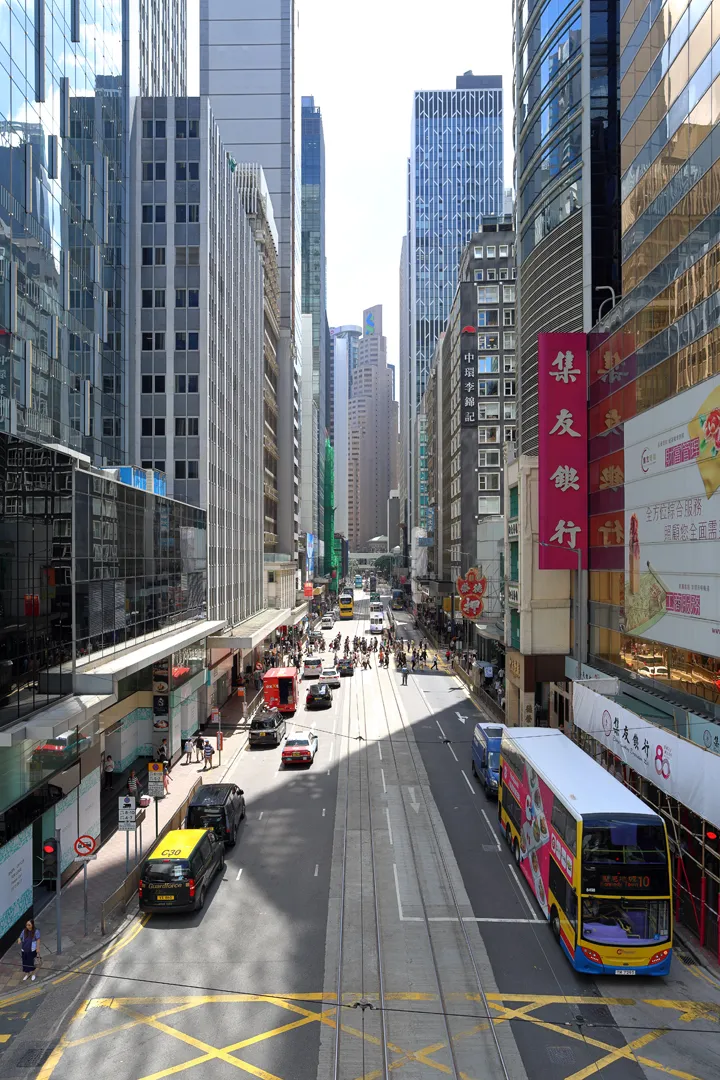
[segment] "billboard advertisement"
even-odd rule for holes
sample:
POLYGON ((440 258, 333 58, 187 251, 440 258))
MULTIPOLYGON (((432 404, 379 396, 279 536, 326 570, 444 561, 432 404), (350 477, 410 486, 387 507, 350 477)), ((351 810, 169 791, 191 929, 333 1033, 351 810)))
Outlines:
POLYGON ((311 533, 306 533, 306 552, 307 574, 308 578, 313 579, 315 574, 315 536, 311 533))
POLYGON ((581 333, 547 333, 538 335, 539 453, 539 569, 576 569, 587 566, 588 534, 588 464, 587 365, 586 336, 581 333))
POLYGON ((625 488, 625 628, 629 634, 708 655, 717 655, 720 642, 720 437, 720 377, 712 378, 626 422, 624 458, 625 488))

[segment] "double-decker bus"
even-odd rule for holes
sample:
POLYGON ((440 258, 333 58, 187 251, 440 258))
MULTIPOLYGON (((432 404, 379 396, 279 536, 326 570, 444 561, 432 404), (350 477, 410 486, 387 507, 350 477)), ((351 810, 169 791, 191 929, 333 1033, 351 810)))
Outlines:
POLYGON ((514 727, 503 731, 498 799, 501 824, 519 867, 574 969, 594 974, 639 975, 667 975, 671 965, 673 928, 670 856, 664 820, 558 730, 514 727))
POLYGON ((338 601, 339 613, 340 620, 352 619, 354 614, 354 599, 352 591, 348 591, 341 594, 338 601))
POLYGON ((354 584, 355 588, 360 589, 363 587, 363 577, 359 574, 355 574, 354 584))
POLYGON ((393 589, 391 595, 391 607, 395 610, 400 610, 404 608, 404 601, 405 595, 402 589, 393 589))

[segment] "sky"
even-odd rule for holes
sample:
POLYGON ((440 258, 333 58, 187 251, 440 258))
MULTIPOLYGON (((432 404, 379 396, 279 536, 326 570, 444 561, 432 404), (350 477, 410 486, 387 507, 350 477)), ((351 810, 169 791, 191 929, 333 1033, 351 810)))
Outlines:
MULTIPOLYGON (((366 0, 357 3, 329 0, 298 0, 299 28, 296 44, 296 95, 312 95, 322 111, 326 146, 326 241, 329 325, 361 324, 363 309, 381 303, 390 363, 397 363, 399 340, 399 263, 406 218, 406 173, 414 90, 454 89, 456 75, 465 72, 503 76, 505 127, 505 183, 512 185, 512 42, 511 5, 507 0, 366 0)), ((198 0, 188 0, 188 27, 196 26, 198 0)), ((189 92, 198 92, 193 70, 189 72, 189 92)))

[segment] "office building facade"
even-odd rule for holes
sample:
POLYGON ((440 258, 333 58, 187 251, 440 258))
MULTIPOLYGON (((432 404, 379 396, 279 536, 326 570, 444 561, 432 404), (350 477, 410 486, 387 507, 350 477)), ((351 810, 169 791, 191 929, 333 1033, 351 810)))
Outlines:
POLYGON ((347 538, 349 526, 348 503, 349 461, 348 455, 349 439, 349 403, 351 375, 358 363, 358 345, 363 329, 355 324, 333 328, 334 380, 333 408, 334 452, 335 531, 347 538))
POLYGON ((256 161, 263 169, 270 193, 278 235, 278 259, 280 278, 280 346, 278 358, 279 458, 278 468, 280 489, 289 493, 279 502, 278 550, 294 559, 298 555, 300 530, 301 294, 301 238, 300 117, 295 95, 295 36, 298 17, 294 0, 247 0, 240 6, 232 0, 204 0, 200 14, 200 92, 209 96, 225 147, 236 161, 256 161))
POLYGON ((382 307, 378 305, 363 312, 363 334, 358 343, 358 360, 352 376, 348 409, 348 537, 351 551, 367 551, 372 538, 386 534, 388 493, 396 486, 397 466, 397 431, 398 419, 397 404, 392 397, 392 376, 387 364, 387 343, 382 331, 382 307))
MULTIPOLYGON (((318 412, 319 448, 323 445, 328 426, 327 391, 328 340, 325 237, 325 146, 321 111, 312 97, 302 97, 301 185, 302 285, 302 313, 312 315, 312 373, 313 395, 318 412)), ((324 500, 324 455, 319 449, 315 458, 317 497, 313 507, 313 531, 316 536, 323 532, 324 500)))

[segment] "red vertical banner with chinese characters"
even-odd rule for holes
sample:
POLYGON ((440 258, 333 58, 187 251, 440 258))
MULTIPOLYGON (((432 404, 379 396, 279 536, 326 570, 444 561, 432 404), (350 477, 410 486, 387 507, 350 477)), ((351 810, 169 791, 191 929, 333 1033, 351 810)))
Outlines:
POLYGON ((583 333, 544 333, 538 335, 539 453, 539 569, 577 569, 579 561, 577 551, 581 552, 582 568, 587 570, 588 536, 588 463, 587 352, 586 337, 583 333))

